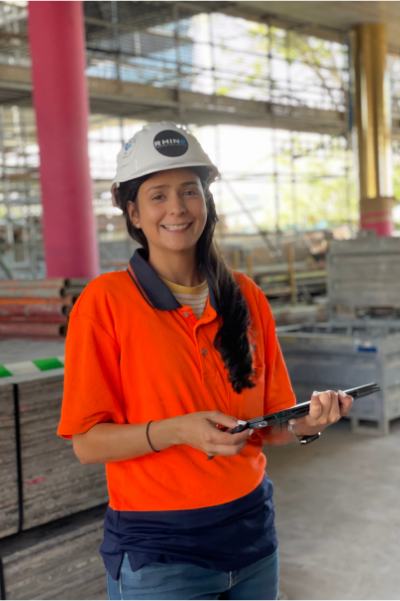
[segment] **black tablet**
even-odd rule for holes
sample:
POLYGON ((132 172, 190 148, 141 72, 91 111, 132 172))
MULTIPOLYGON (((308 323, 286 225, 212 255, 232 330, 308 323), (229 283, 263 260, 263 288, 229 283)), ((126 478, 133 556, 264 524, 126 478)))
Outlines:
MULTIPOLYGON (((250 428, 252 429, 256 429, 279 424, 284 423, 290 420, 302 417, 308 414, 310 408, 311 400, 306 402, 298 404, 292 407, 261 417, 252 419, 238 426, 232 430, 232 434, 234 434, 250 428)), ((347 394, 356 399, 375 393, 381 390, 377 383, 371 383, 343 391, 347 394)))

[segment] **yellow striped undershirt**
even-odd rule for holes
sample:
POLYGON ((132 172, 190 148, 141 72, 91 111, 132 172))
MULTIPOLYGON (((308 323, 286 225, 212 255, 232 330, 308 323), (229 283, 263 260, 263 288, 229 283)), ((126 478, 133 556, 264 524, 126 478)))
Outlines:
POLYGON ((203 314, 206 304, 208 296, 208 285, 206 281, 194 287, 189 287, 178 285, 162 278, 162 280, 168 287, 181 305, 190 307, 198 320, 203 314))

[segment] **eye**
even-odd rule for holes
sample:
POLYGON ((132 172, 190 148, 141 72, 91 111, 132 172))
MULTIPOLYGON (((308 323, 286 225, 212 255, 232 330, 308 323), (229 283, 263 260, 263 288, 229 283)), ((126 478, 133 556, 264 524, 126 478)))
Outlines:
POLYGON ((188 190, 183 194, 188 195, 196 195, 197 193, 197 191, 193 190, 188 190))
POLYGON ((165 196, 161 194, 157 194, 159 195, 155 195, 153 198, 152 196, 152 200, 162 200, 164 197, 165 196))

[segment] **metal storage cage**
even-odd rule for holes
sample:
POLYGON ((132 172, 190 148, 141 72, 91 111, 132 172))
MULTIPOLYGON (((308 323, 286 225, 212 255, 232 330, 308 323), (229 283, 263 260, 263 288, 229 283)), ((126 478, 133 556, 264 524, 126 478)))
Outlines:
POLYGON ((375 308, 400 309, 400 238, 368 236, 352 240, 330 241, 327 265, 327 272, 329 303, 332 315, 337 312, 339 307, 346 307, 353 313, 359 308, 370 309, 375 308))
POLYGON ((364 322, 360 320, 345 323, 339 322, 320 323, 310 326, 277 328, 280 343, 298 402, 307 401, 314 390, 343 390, 371 382, 378 382, 381 387, 381 392, 355 402, 349 415, 353 431, 371 431, 372 427, 376 433, 388 434, 391 421, 400 417, 400 320, 386 321, 377 319, 364 322))

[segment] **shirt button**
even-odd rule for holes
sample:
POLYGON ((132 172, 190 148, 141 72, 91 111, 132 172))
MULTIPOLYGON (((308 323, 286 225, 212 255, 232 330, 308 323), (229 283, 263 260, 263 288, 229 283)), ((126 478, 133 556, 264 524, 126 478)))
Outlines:
POLYGON ((203 356, 207 355, 207 349, 203 348, 202 350, 202 354, 203 356))
POLYGON ((183 315, 185 318, 189 317, 189 313, 188 312, 184 312, 183 315))

